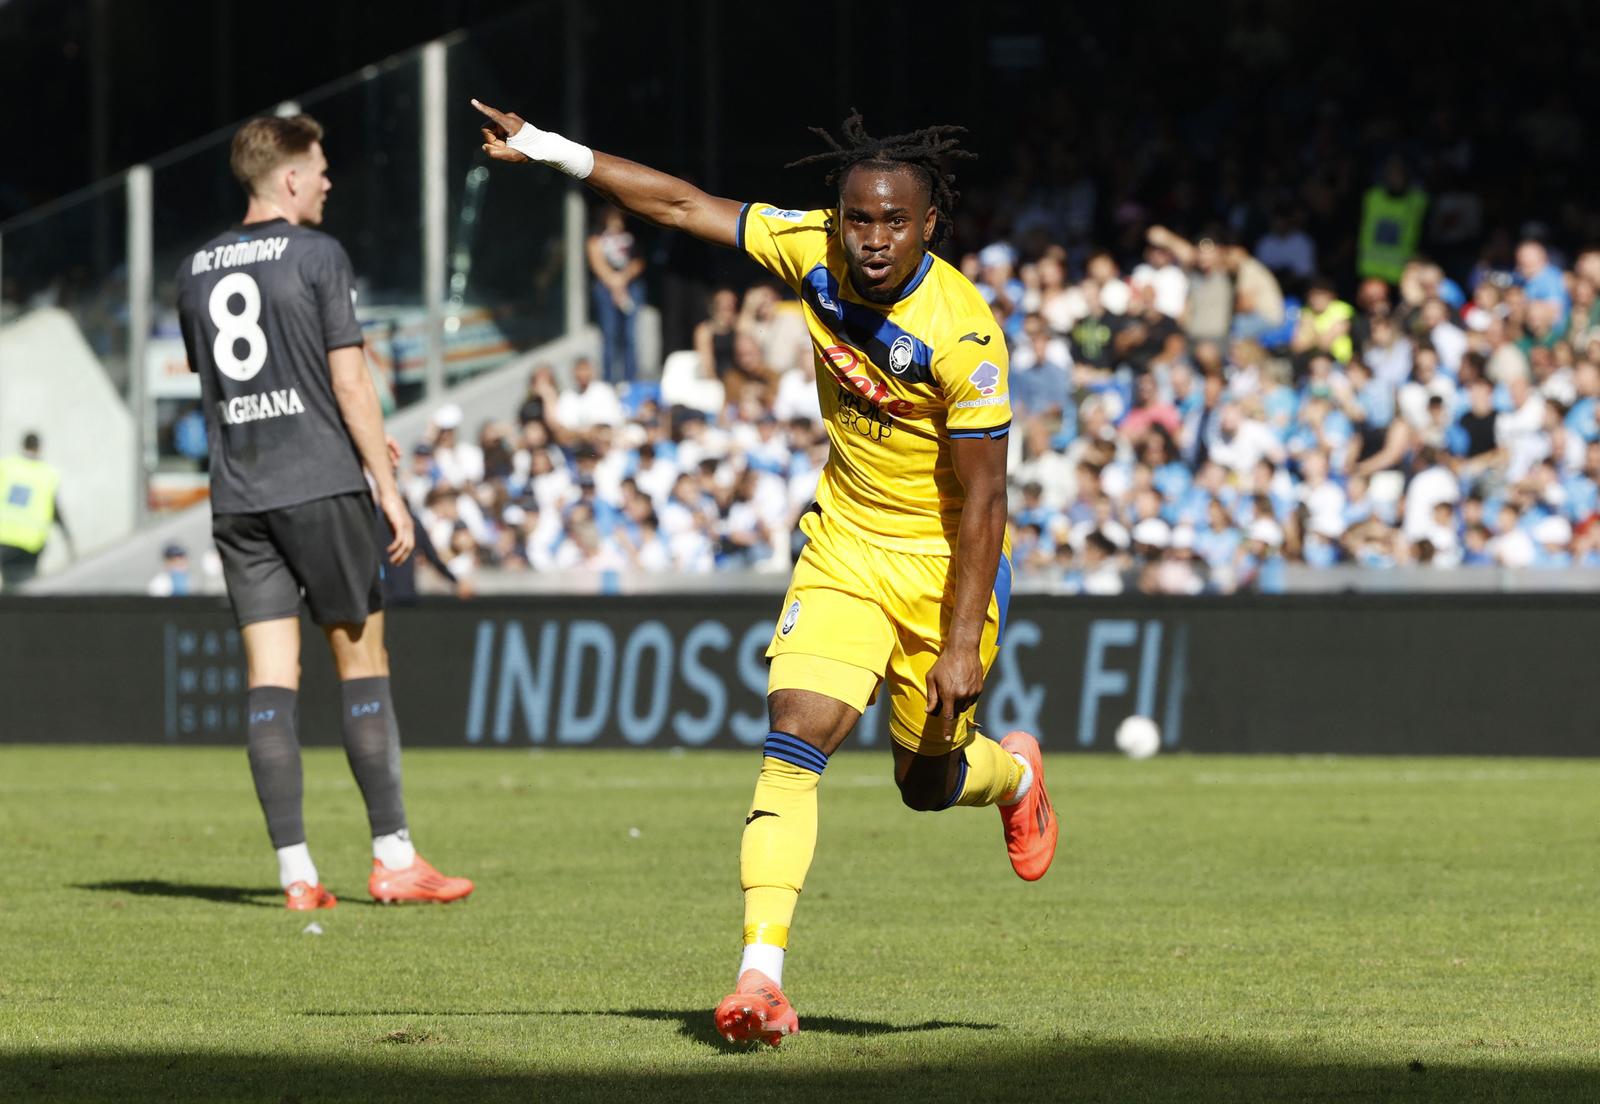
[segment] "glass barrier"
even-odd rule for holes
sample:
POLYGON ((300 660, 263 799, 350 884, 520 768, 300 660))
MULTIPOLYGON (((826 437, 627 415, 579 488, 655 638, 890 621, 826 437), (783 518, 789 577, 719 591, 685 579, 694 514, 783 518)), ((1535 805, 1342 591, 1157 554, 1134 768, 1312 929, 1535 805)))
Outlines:
POLYGON ((67 565, 70 552, 87 553, 123 538, 133 527, 139 506, 135 420, 129 406, 129 266, 125 177, 117 176, 63 202, 8 222, 0 233, 0 457, 16 454, 25 434, 38 433, 41 459, 56 469, 60 482, 56 497, 71 531, 70 543, 61 530, 49 530, 36 568, 46 575, 67 565))
POLYGON ((349 254, 358 280, 358 315, 366 332, 368 357, 387 413, 420 399, 425 380, 427 307, 424 293, 422 97, 420 56, 416 52, 362 71, 358 82, 308 95, 299 101, 301 108, 322 123, 332 183, 322 229, 339 239, 349 254))
POLYGON ((567 180, 555 172, 491 164, 481 149, 480 117, 470 104, 471 98, 540 116, 546 126, 560 128, 562 111, 562 5, 550 4, 523 10, 450 44, 447 54, 446 132, 449 228, 448 275, 445 325, 451 377, 484 370, 518 352, 555 338, 564 331, 566 281, 562 212, 567 180))
MULTIPOLYGON (((68 313, 116 391, 125 401, 128 394, 128 331, 127 202, 123 176, 106 180, 62 203, 10 221, 0 231, 0 314, 8 322, 40 309, 57 308, 68 313)), ((38 370, 50 372, 49 364, 41 364, 38 370)))

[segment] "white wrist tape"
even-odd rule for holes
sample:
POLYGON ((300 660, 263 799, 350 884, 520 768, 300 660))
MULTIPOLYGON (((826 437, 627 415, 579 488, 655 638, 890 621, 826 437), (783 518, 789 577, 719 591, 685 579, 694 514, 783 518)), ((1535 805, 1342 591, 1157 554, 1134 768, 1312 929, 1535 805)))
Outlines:
POLYGON ((550 166, 577 179, 586 179, 594 169, 594 154, 590 148, 570 140, 557 133, 542 130, 525 121, 516 134, 506 139, 507 145, 533 160, 550 166))

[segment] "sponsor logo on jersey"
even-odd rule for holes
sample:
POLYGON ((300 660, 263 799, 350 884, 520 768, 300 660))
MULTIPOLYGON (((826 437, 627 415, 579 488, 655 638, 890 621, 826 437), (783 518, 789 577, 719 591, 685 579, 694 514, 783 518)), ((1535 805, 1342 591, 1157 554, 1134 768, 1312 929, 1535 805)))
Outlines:
POLYGON ((199 251, 193 255, 191 274, 196 275, 211 271, 264 261, 275 261, 282 257, 289 243, 287 235, 271 238, 239 242, 199 251))
POLYGON ((801 603, 799 599, 795 599, 789 607, 784 617, 779 630, 781 636, 786 636, 794 629, 801 611, 801 603))
POLYGON ((970 409, 1001 405, 1007 402, 1008 394, 1002 393, 981 398, 959 401, 953 405, 955 409, 970 409))
POLYGON ((962 336, 959 340, 961 342, 972 342, 983 346, 987 346, 991 339, 991 335, 984 335, 980 337, 976 331, 972 331, 962 336))
POLYGON ((222 423, 233 425, 304 413, 306 408, 294 387, 279 390, 241 395, 217 404, 222 423))
POLYGON ((1000 369, 993 363, 985 360, 969 375, 968 380, 983 396, 991 396, 995 394, 1000 375, 1000 369))
POLYGON ((903 376, 912 363, 913 351, 913 341, 908 335, 900 335, 893 343, 890 349, 889 360, 889 369, 896 377, 903 376))
POLYGON ((863 371, 857 371, 863 363, 855 352, 846 346, 831 346, 822 351, 841 389, 841 400, 850 400, 852 405, 861 400, 894 417, 905 417, 915 409, 915 403, 905 399, 891 398, 888 386, 883 380, 874 380, 863 371))
POLYGON ((773 207, 766 207, 758 212, 762 217, 774 218, 795 223, 799 223, 804 220, 806 212, 795 210, 778 209, 773 207))

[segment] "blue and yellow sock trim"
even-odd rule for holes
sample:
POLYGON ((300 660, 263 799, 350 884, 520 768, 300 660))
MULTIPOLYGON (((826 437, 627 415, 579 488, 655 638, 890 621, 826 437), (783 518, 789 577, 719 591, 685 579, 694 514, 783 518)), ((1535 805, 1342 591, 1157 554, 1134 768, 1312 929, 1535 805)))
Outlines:
POLYGON ((819 750, 789 733, 773 731, 768 734, 763 747, 763 755, 811 771, 820 775, 828 764, 828 757, 819 750))

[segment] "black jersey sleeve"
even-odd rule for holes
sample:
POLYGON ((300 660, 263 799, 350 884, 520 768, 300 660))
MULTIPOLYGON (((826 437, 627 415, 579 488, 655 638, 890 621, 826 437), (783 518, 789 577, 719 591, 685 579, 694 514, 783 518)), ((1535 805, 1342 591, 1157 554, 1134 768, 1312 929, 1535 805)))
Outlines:
POLYGON ((323 238, 310 260, 307 273, 316 292, 323 330, 324 347, 329 350, 350 346, 360 346, 363 342, 362 331, 355 312, 355 291, 353 269, 347 253, 339 243, 330 238, 323 238))

